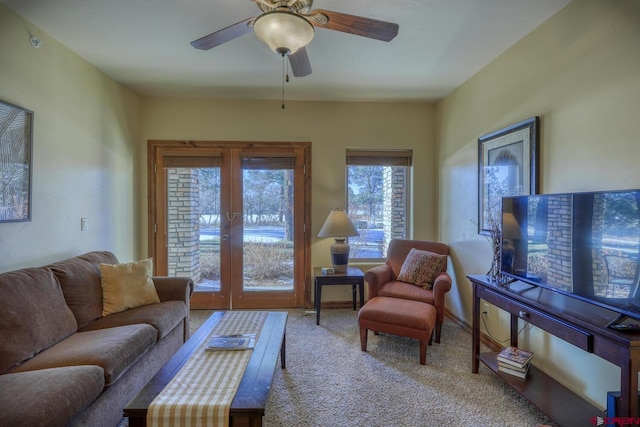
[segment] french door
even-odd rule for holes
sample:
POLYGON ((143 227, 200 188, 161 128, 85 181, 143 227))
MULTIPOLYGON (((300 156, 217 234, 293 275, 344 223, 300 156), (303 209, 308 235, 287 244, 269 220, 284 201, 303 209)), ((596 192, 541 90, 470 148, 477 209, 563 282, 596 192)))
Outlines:
POLYGON ((309 298, 309 237, 305 232, 305 224, 309 222, 308 206, 310 182, 305 173, 311 146, 307 143, 231 143, 211 142, 149 141, 149 245, 154 261, 154 273, 158 275, 191 277, 196 285, 191 307, 213 309, 302 307, 309 298))

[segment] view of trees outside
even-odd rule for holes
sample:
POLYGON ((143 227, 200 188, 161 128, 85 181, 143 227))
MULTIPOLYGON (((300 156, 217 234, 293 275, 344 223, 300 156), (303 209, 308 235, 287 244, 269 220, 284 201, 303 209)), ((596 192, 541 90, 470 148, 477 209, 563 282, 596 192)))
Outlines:
POLYGON ((390 237, 406 238, 406 232, 405 218, 406 212, 406 191, 407 167, 349 165, 347 169, 348 199, 348 213, 359 232, 359 236, 349 238, 350 252, 350 258, 369 259, 378 259, 386 257, 386 250, 390 237))
MULTIPOLYGON (((283 287, 291 290, 293 283, 293 170, 283 169, 243 169, 243 212, 221 212, 221 176, 219 167, 193 169, 193 178, 199 191, 193 208, 197 210, 198 226, 198 247, 202 279, 208 287, 219 288, 220 272, 220 224, 223 214, 227 220, 243 222, 243 258, 245 287, 283 287)), ((379 166, 349 166, 347 171, 348 177, 348 212, 361 236, 349 239, 352 258, 384 258, 386 247, 384 223, 386 213, 384 208, 385 198, 385 172, 398 168, 379 166)))
POLYGON ((219 227, 220 217, 220 168, 202 168, 198 170, 199 196, 199 214, 201 230, 206 229, 219 227))
POLYGON ((243 251, 244 259, 244 288, 266 287, 270 288, 293 289, 294 265, 294 219, 293 170, 274 169, 270 170, 244 169, 243 174, 243 197, 244 211, 243 215, 244 241, 243 251))
POLYGON ((220 212, 220 168, 198 169, 199 195, 200 202, 198 216, 200 220, 200 256, 202 276, 206 281, 219 282, 220 276, 220 225, 221 215, 228 216, 228 220, 243 222, 243 245, 244 287, 293 288, 293 194, 292 190, 293 170, 243 169, 243 197, 244 211, 236 213, 220 212))

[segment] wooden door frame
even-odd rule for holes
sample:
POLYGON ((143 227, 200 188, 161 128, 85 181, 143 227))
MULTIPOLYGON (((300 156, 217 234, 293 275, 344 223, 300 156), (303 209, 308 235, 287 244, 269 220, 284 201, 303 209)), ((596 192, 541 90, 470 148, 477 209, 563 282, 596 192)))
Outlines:
MULTIPOLYGON (((281 149, 299 149, 303 150, 304 183, 304 196, 302 217, 303 223, 303 258, 302 275, 303 279, 302 294, 295 292, 295 307, 301 307, 310 308, 312 292, 311 275, 311 142, 257 142, 235 141, 192 141, 170 140, 147 140, 147 146, 148 172, 147 176, 148 206, 148 256, 154 258, 154 275, 166 275, 167 256, 166 251, 158 250, 156 235, 158 229, 157 224, 166 223, 167 219, 163 211, 159 212, 156 208, 158 201, 156 195, 158 191, 157 185, 164 187, 163 179, 158 179, 158 173, 162 173, 157 166, 162 156, 168 153, 185 154, 194 149, 205 149, 218 150, 230 148, 261 149, 267 151, 281 149)), ((294 284, 294 289, 299 289, 296 284, 294 284)), ((300 218, 296 214, 296 221, 300 218)))

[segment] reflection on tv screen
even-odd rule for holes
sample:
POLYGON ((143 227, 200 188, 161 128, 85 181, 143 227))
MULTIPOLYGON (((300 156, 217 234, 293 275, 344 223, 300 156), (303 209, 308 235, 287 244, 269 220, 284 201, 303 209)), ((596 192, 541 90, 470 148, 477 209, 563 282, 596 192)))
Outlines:
POLYGON ((502 271, 510 276, 559 291, 627 310, 637 311, 635 300, 640 295, 638 291, 640 244, 640 191, 619 191, 586 193, 509 197, 503 199, 502 234, 502 271))

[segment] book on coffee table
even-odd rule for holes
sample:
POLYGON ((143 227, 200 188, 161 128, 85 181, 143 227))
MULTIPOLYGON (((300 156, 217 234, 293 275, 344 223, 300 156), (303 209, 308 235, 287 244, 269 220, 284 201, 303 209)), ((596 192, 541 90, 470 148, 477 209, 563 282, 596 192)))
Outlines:
POLYGON ((233 334, 231 335, 213 335, 206 345, 205 349, 208 351, 219 351, 240 350, 244 350, 254 348, 255 342, 255 334, 233 334))

